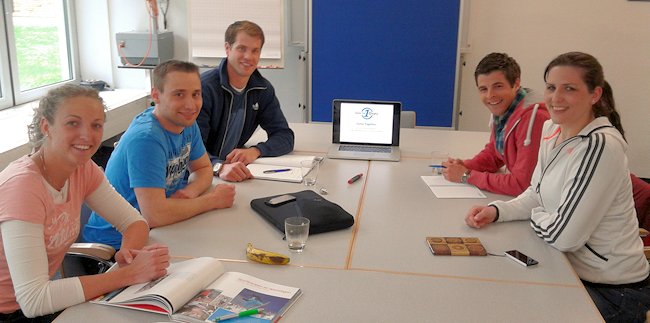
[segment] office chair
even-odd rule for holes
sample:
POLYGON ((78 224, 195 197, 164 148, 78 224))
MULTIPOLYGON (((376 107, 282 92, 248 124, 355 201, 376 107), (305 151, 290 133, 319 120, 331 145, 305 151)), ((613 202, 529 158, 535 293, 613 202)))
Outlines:
POLYGON ((416 124, 416 112, 414 111, 403 111, 405 110, 401 111, 400 122, 400 128, 415 128, 416 124))
POLYGON ((633 195, 635 206, 640 227, 645 229, 650 230, 650 184, 639 178, 633 174, 630 175, 632 181, 633 195))
POLYGON ((66 253, 60 271, 62 278, 97 274, 106 272, 114 263, 112 258, 116 251, 112 247, 104 245, 93 244, 75 243, 66 253), (74 246, 79 244, 85 245, 87 246, 74 246), (108 247, 111 249, 102 249, 108 247))
POLYGON ((80 232, 79 236, 66 253, 60 269, 60 274, 61 278, 104 273, 114 264, 113 258, 116 251, 114 248, 108 245, 97 243, 85 243, 81 242, 81 233, 90 216, 91 210, 84 204, 81 209, 80 222, 80 232))

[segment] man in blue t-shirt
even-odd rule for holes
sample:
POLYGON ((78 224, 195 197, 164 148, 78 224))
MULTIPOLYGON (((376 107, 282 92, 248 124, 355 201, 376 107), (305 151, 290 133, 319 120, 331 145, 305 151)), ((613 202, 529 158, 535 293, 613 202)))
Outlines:
MULTIPOLYGON (((109 181, 122 196, 141 212, 152 228, 178 222, 213 209, 226 208, 233 206, 235 191, 233 184, 218 184, 214 189, 210 189, 213 177, 212 165, 204 147, 199 129, 195 121, 202 106, 201 84, 198 67, 193 63, 171 60, 157 66, 153 71, 153 86, 151 96, 156 105, 136 116, 122 137, 107 164, 106 175, 109 181), (189 173, 193 174, 192 181, 188 181, 189 173)), ((98 214, 93 212, 83 232, 84 241, 106 243, 119 250, 122 240, 122 235, 98 214)))

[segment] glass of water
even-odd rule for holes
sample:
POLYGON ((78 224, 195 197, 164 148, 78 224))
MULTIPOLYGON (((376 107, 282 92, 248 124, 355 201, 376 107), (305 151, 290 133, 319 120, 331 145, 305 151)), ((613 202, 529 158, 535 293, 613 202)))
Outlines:
POLYGON ((447 162, 449 158, 449 154, 447 152, 443 151, 432 151, 430 154, 430 166, 434 175, 442 175, 444 167, 442 165, 443 162, 447 162))
POLYGON ((319 169, 320 163, 315 160, 306 160, 301 162, 301 170, 303 178, 303 182, 306 186, 311 187, 315 185, 317 180, 319 169))
POLYGON ((290 251, 299 253, 303 251, 307 241, 309 233, 310 220, 308 218, 299 216, 297 217, 290 217, 285 219, 285 234, 288 245, 290 251))

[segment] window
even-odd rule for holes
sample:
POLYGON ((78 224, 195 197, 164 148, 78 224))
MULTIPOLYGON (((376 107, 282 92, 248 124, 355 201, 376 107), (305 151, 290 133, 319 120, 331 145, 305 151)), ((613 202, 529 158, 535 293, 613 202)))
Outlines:
POLYGON ((46 91, 53 87, 76 80, 78 74, 75 54, 73 50, 76 41, 73 35, 73 14, 72 1, 66 0, 3 0, 2 5, 4 14, 1 18, 0 31, 3 41, 0 45, 0 109, 38 99, 44 95, 46 91))

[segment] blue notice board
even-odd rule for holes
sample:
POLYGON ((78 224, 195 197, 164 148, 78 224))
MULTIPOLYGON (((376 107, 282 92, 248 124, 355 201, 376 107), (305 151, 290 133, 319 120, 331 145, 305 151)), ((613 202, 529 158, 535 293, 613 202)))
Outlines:
POLYGON ((351 99, 401 101, 404 109, 416 111, 418 126, 452 127, 460 0, 313 0, 312 5, 312 121, 330 122, 332 118, 331 101, 338 98, 351 99))

